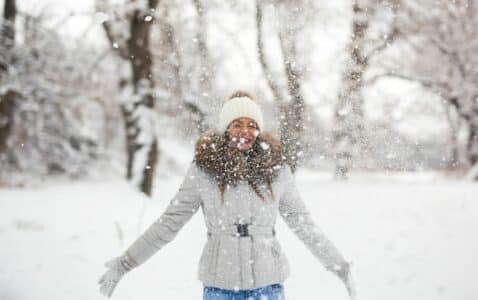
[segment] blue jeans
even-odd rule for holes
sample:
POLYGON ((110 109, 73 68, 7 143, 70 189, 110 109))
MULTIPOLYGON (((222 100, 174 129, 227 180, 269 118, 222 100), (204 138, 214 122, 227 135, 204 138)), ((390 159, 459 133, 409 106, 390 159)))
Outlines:
POLYGON ((218 288, 216 287, 204 286, 203 293, 203 300, 285 300, 283 284, 276 283, 278 284, 274 284, 259 288, 250 290, 237 290, 239 291, 218 288))

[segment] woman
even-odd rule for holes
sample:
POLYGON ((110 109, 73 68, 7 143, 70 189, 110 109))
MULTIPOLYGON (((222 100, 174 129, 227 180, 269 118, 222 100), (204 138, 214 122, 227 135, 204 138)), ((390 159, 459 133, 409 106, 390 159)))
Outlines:
POLYGON ((284 162, 280 143, 272 136, 263 130, 263 119, 261 109, 252 96, 244 92, 235 92, 224 104, 219 116, 218 129, 211 129, 202 134, 195 145, 195 156, 179 189, 162 215, 120 256, 112 259, 104 264, 110 269, 99 279, 100 291, 109 298, 117 283, 125 273, 140 265, 173 239, 186 222, 201 208, 208 232, 208 239, 199 262, 198 278, 203 284, 203 300, 252 299, 284 299, 283 283, 289 275, 289 264, 275 236, 274 227, 278 211, 289 227, 328 270, 336 274, 344 282, 351 297, 354 293, 349 264, 314 223, 296 188, 290 167, 284 162))

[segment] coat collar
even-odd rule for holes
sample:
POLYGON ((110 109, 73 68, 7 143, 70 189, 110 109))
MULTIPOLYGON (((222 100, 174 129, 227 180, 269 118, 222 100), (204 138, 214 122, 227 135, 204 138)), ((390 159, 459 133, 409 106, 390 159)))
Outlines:
POLYGON ((257 137, 252 149, 248 155, 236 148, 228 145, 227 137, 226 133, 221 133, 215 128, 203 132, 196 142, 194 160, 199 167, 214 177, 214 179, 223 183, 236 183, 241 180, 257 182, 272 182, 278 174, 284 163, 280 142, 271 134, 267 132, 263 132, 257 137))

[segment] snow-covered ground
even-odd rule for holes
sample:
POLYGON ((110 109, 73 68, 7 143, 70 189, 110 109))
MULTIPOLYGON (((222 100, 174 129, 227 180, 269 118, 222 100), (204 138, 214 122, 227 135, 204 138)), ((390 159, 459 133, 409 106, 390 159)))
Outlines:
MULTIPOLYGON (((478 184, 440 179, 432 174, 358 177, 347 183, 333 182, 328 175, 301 170, 296 179, 301 193, 316 221, 349 260, 353 260, 359 300, 429 300, 433 299, 470 300, 478 299, 478 194, 478 184)), ((34 189, 0 189, 0 300, 65 300, 105 299, 98 291, 97 280, 106 269, 103 265, 105 261, 119 254, 160 215, 180 184, 181 177, 159 179, 153 200, 146 199, 120 179, 104 181, 84 181, 76 183, 57 183, 34 189)), ((202 299, 202 287, 196 276, 198 260, 206 238, 202 214, 200 210, 185 226, 174 240, 144 264, 124 277, 113 294, 113 299, 202 299)), ((277 225, 278 237, 290 261, 292 274, 284 284, 287 300, 328 299, 347 299, 346 290, 338 279, 326 271, 280 219, 277 225)))

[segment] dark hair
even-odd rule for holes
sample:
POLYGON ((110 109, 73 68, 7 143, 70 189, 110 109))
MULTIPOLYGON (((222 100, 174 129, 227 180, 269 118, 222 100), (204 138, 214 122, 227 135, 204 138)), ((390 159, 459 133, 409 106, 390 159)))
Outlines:
MULTIPOLYGON (((246 180, 248 183, 258 196, 264 201, 266 201, 264 196, 260 191, 255 181, 251 179, 246 180)), ((218 183, 218 186, 220 190, 221 198, 221 202, 224 203, 224 198, 223 196, 226 182, 225 181, 223 177, 218 183)), ((262 147, 259 145, 260 139, 260 134, 256 139, 252 147, 251 151, 253 155, 257 155, 259 152, 257 151, 258 147, 262 147)), ((267 182, 268 190, 272 197, 275 201, 275 197, 273 192, 272 185, 271 181, 268 179, 265 181, 267 182)), ((227 143, 229 136, 227 132, 224 132, 224 137, 227 143)))

